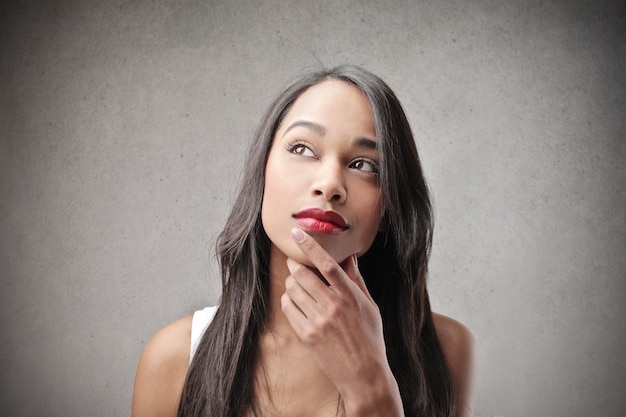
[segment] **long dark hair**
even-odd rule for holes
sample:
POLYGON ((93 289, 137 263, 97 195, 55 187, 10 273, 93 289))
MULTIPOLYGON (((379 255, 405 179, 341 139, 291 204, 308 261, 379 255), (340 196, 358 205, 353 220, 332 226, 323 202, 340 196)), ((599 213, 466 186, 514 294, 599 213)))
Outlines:
POLYGON ((359 260, 359 267, 369 289, 381 312, 389 363, 399 386, 406 416, 450 417, 454 414, 455 405, 452 379, 436 335, 426 286, 428 262, 432 240, 433 222, 429 195, 411 130, 399 100, 385 82, 375 75, 359 67, 344 65, 304 76, 289 85, 275 99, 264 116, 251 145, 241 188, 230 215, 217 243, 217 251, 221 269, 223 290, 216 315, 203 336, 190 366, 179 406, 178 417, 238 417, 255 408, 253 385, 258 343, 267 315, 269 292, 269 257, 270 243, 261 223, 261 205, 264 188, 266 162, 275 133, 292 104, 307 88, 329 79, 342 80, 359 88, 368 100, 374 119, 380 158, 380 184, 385 210, 380 231, 369 251, 359 260))

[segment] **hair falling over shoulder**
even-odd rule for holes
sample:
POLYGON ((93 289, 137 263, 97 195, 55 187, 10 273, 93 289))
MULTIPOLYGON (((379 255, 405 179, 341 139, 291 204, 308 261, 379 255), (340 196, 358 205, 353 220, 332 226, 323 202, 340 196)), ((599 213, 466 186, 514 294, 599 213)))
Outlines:
POLYGON ((380 155, 380 183, 385 209, 383 228, 370 249, 359 261, 359 268, 381 313, 389 363, 398 383, 406 416, 451 417, 456 412, 453 382, 435 331, 426 284, 433 228, 433 219, 428 187, 425 180, 412 132, 399 100, 389 87, 377 76, 359 67, 344 65, 304 76, 292 83, 277 96, 262 119, 249 151, 241 188, 226 224, 218 239, 217 250, 222 276, 222 294, 218 310, 202 339, 190 366, 179 406, 178 417, 239 417, 251 414, 260 417, 255 402, 253 389, 254 371, 259 336, 265 322, 269 292, 269 240, 262 227, 260 216, 264 185, 264 172, 274 134, 292 103, 308 88, 327 79, 343 80, 357 87, 365 94, 373 114, 380 155))

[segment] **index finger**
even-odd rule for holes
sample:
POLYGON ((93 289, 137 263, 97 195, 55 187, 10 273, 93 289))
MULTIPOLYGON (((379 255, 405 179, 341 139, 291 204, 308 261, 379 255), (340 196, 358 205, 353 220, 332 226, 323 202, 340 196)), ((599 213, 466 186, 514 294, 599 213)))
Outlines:
POLYGON ((343 269, 328 253, 318 242, 299 228, 293 228, 291 231, 292 237, 302 251, 309 259, 318 271, 327 280, 331 287, 340 288, 346 286, 347 275, 343 269))

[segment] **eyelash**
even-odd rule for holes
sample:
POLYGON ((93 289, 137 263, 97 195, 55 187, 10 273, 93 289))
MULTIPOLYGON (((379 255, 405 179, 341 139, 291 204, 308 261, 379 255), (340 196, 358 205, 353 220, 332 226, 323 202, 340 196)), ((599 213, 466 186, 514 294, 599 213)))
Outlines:
POLYGON ((350 163, 349 167, 351 167, 360 162, 363 162, 368 164, 371 165, 371 171, 370 171, 359 169, 359 171, 367 173, 367 174, 378 175, 379 171, 379 165, 375 162, 371 160, 367 159, 360 158, 350 163))
POLYGON ((309 146, 308 146, 303 143, 298 142, 294 142, 294 143, 287 144, 285 148, 289 152, 298 155, 307 157, 311 157, 312 156, 307 156, 300 152, 297 152, 296 149, 300 148, 304 148, 304 152, 307 150, 313 154, 314 156, 315 154, 316 153, 312 151, 309 146))
MULTIPOLYGON (((358 159, 351 161, 348 167, 356 169, 361 172, 372 175, 379 175, 379 164, 371 159, 363 158, 358 158, 358 159), (356 163, 365 163, 371 165, 371 170, 364 170, 355 168, 356 163)), ((295 143, 290 143, 285 146, 285 149, 289 152, 293 154, 303 156, 309 158, 316 157, 315 153, 310 147, 303 143, 299 142, 293 142, 295 143), (304 155, 308 150, 313 156, 304 155), (302 149, 302 152, 297 151, 298 149, 302 149)))

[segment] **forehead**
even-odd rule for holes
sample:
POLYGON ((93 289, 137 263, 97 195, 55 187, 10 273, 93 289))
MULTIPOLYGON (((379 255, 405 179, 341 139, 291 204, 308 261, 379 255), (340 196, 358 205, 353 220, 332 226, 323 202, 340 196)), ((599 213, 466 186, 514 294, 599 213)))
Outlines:
POLYGON ((353 129, 355 134, 366 135, 375 140, 375 128, 371 108, 364 93, 354 85, 340 80, 326 80, 309 88, 296 99, 282 121, 277 133, 283 131, 296 121, 305 120, 318 123, 330 130, 342 130, 346 132, 353 129))

